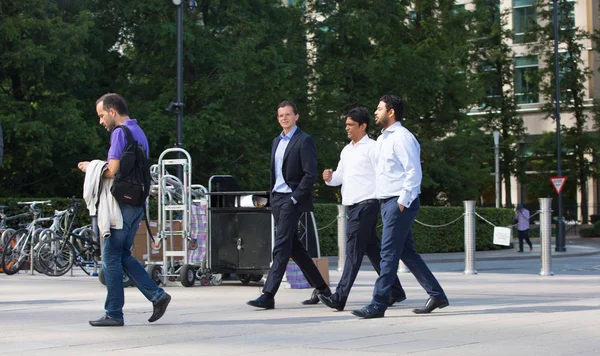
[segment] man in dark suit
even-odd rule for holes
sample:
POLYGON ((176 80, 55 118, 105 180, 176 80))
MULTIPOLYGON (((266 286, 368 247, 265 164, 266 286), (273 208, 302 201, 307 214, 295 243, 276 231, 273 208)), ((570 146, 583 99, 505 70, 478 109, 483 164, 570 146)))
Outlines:
POLYGON ((273 140, 271 159, 271 198, 270 203, 276 226, 276 232, 273 250, 273 263, 269 272, 262 294, 259 298, 246 302, 251 306, 267 309, 273 309, 275 305, 274 298, 281 283, 288 262, 291 257, 301 269, 308 282, 315 290, 311 298, 302 304, 316 304, 318 300, 318 294, 331 295, 330 290, 300 239, 297 233, 299 219, 302 213, 313 211, 312 189, 317 177, 317 158, 316 147, 311 137, 299 129, 296 125, 299 116, 295 104, 289 101, 284 101, 278 105, 277 115, 278 121, 283 129, 282 133, 273 140))

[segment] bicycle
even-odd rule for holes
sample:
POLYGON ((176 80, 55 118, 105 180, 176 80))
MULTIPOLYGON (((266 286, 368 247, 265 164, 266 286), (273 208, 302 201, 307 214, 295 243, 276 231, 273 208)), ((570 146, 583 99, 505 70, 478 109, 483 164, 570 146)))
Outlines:
POLYGON ((62 276, 71 269, 75 263, 80 268, 89 276, 95 268, 97 268, 101 250, 96 233, 89 225, 78 228, 74 228, 76 218, 79 204, 73 196, 70 208, 60 212, 55 210, 54 222, 52 226, 48 229, 43 230, 40 234, 41 240, 39 247, 34 249, 35 253, 34 257, 44 274, 51 276, 62 276))
POLYGON ((53 218, 45 218, 41 217, 41 209, 37 208, 38 205, 45 204, 49 205, 52 201, 33 201, 31 202, 18 202, 19 205, 28 205, 29 211, 33 218, 32 222, 25 228, 17 230, 5 241, 1 258, 1 266, 5 274, 12 275, 18 272, 23 264, 27 261, 32 262, 34 268, 39 272, 43 272, 37 268, 36 263, 33 263, 31 256, 31 250, 37 243, 36 239, 41 230, 37 228, 39 223, 53 220, 53 218))

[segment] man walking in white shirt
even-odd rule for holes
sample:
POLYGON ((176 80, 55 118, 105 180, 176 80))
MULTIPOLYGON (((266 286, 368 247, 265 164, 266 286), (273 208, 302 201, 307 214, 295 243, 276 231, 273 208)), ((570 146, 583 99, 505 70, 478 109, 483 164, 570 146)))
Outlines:
POLYGON ((413 309, 413 313, 422 314, 450 305, 442 288, 416 250, 412 232, 412 225, 420 207, 419 195, 422 176, 420 157, 420 146, 413 134, 400 124, 404 111, 402 99, 394 95, 384 95, 380 100, 375 115, 375 120, 383 129, 377 140, 377 153, 376 184, 377 196, 380 201, 383 226, 381 246, 381 272, 376 282, 371 303, 359 310, 352 311, 353 315, 364 318, 379 318, 384 316, 392 290, 392 285, 396 275, 400 258, 430 296, 423 309, 413 309))
MULTIPOLYGON (((354 282, 366 253, 375 270, 379 273, 381 259, 380 255, 381 249, 377 234, 376 228, 379 211, 379 204, 376 198, 375 179, 375 170, 377 162, 376 151, 376 142, 368 137, 366 133, 370 119, 368 110, 360 107, 351 110, 346 116, 345 129, 351 142, 342 150, 336 171, 328 169, 323 172, 323 178, 327 185, 332 186, 342 185, 342 204, 347 207, 348 220, 346 232, 347 236, 346 255, 343 273, 337 287, 336 292, 329 296, 322 294, 318 296, 321 301, 328 306, 339 311, 343 310, 354 282)), ((388 306, 406 299, 405 293, 396 275, 389 300, 388 306)))

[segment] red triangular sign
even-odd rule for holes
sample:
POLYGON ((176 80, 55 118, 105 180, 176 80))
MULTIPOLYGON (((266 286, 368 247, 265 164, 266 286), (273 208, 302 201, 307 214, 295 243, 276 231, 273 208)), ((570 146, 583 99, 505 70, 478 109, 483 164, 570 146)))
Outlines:
POLYGON ((567 178, 566 176, 554 176, 556 177, 551 177, 550 180, 557 194, 560 194, 565 185, 567 178))

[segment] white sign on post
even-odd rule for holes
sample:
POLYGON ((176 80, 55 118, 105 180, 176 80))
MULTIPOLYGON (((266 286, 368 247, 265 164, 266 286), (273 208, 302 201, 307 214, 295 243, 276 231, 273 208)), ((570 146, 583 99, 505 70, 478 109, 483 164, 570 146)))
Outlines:
POLYGON ((505 227, 494 227, 493 239, 493 243, 497 245, 509 246, 511 242, 511 235, 512 229, 505 227))

